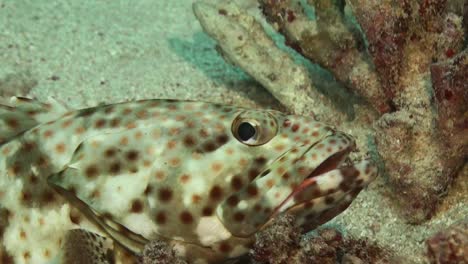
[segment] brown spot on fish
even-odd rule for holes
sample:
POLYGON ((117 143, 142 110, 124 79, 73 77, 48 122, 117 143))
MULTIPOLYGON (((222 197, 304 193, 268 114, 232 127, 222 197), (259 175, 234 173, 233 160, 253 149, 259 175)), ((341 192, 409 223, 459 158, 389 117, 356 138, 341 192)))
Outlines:
POLYGON ((45 130, 43 134, 43 135, 45 138, 49 138, 53 136, 54 132, 51 130, 45 130))
POLYGON ((177 141, 173 140, 169 140, 171 141, 168 141, 167 146, 168 149, 171 150, 175 148, 177 144, 177 141))
POLYGON ((76 116, 77 117, 84 117, 92 115, 97 109, 98 108, 88 108, 80 110, 76 116))
POLYGON ((183 140, 184 145, 187 147, 193 147, 195 145, 196 141, 193 137, 194 136, 188 135, 186 135, 183 140))
POLYGON ((227 202, 228 205, 232 207, 238 206, 237 205, 239 202, 239 200, 237 196, 235 195, 230 195, 232 196, 228 197, 227 202))
POLYGON ((62 142, 57 144, 56 143, 55 149, 57 153, 64 153, 66 149, 66 147, 64 143, 62 142))
POLYGON ((180 129, 175 127, 174 127, 169 130, 169 134, 172 136, 176 136, 180 134, 180 129))
POLYGON ((126 136, 122 136, 120 140, 120 144, 123 145, 127 145, 129 141, 128 137, 126 136))
POLYGON ((19 175, 21 173, 22 169, 22 165, 19 160, 18 160, 14 162, 10 169, 10 173, 15 176, 19 175))
POLYGON ((325 204, 329 205, 334 203, 335 199, 334 198, 330 196, 326 196, 324 202, 325 200, 325 204))
POLYGON ((105 126, 106 122, 106 120, 104 119, 99 119, 94 123, 94 127, 98 129, 103 128, 105 126))
POLYGON ((124 108, 122 112, 124 115, 130 115, 128 114, 132 113, 132 109, 131 109, 127 107, 128 108, 124 108))
POLYGON ((254 197, 258 195, 258 190, 257 186, 253 184, 249 184, 249 186, 247 188, 247 193, 252 197, 254 197))
POLYGON ((217 136, 216 141, 218 145, 223 145, 227 143, 229 139, 228 135, 224 134, 217 136))
POLYGON ((238 222, 242 222, 245 218, 245 214, 241 212, 237 212, 233 215, 233 219, 238 222))
POLYGON ((141 213, 143 210, 143 203, 138 199, 136 199, 132 201, 131 207, 130 211, 133 213, 141 213))
POLYGON ((81 134, 85 132, 85 128, 81 126, 80 126, 76 128, 75 131, 76 134, 81 134))
POLYGON ((199 195, 195 194, 193 195, 192 196, 192 203, 197 204, 202 200, 202 197, 199 195))
POLYGON ((275 181, 273 179, 269 179, 268 181, 267 179, 266 186, 270 189, 275 185, 275 181))
POLYGON ((154 188, 150 185, 149 185, 145 188, 144 193, 146 195, 148 195, 152 193, 153 189, 154 188))
POLYGON ((121 165, 119 161, 114 161, 116 162, 112 162, 109 167, 109 173, 113 174, 114 175, 120 172, 121 168, 121 165))
POLYGON ((12 129, 17 129, 19 127, 19 123, 17 119, 9 118, 6 121, 7 126, 8 126, 12 129))
POLYGON ((138 118, 143 119, 147 118, 148 116, 148 114, 146 110, 141 110, 137 112, 136 115, 138 118))
POLYGON ((135 150, 131 150, 127 152, 126 155, 127 160, 133 162, 137 160, 139 156, 139 152, 135 150))
POLYGON ((165 179, 166 177, 166 176, 165 172, 161 170, 157 170, 155 173, 155 176, 157 180, 161 181, 165 179))
POLYGON ((231 181, 231 186, 234 191, 237 191, 241 189, 243 185, 242 179, 238 176, 234 176, 231 181))
POLYGON ((62 122, 61 126, 62 128, 66 128, 70 126, 73 122, 73 119, 69 119, 65 120, 64 122, 62 122))
POLYGON ((99 171, 97 166, 95 165, 89 165, 85 170, 85 175, 89 178, 94 178, 98 175, 99 171))
POLYGON ((115 148, 111 148, 107 149, 104 153, 105 157, 110 158, 115 156, 116 152, 117 152, 115 148))
POLYGON ((214 172, 218 172, 222 170, 223 166, 223 164, 219 162, 215 162, 211 164, 211 168, 214 172))
POLYGON ((212 152, 216 150, 217 148, 217 147, 213 142, 209 141, 210 142, 205 142, 202 147, 203 149, 202 153, 203 152, 212 152))
POLYGON ((129 122, 126 126, 126 128, 131 129, 133 129, 137 127, 137 126, 135 122, 129 122))
POLYGON ((32 142, 27 142, 29 141, 25 142, 22 146, 22 150, 26 152, 30 152, 36 148, 36 143, 32 142))
POLYGON ((110 126, 114 128, 119 126, 121 121, 120 120, 120 119, 116 117, 116 118, 111 119, 110 122, 110 126))
POLYGON ((190 179, 190 175, 186 174, 184 174, 180 176, 180 180, 182 184, 184 184, 188 183, 188 182, 190 179))
POLYGON ((181 163, 181 161, 179 157, 174 157, 169 160, 169 165, 172 167, 178 167, 181 163))
POLYGON ((180 217, 181 222, 188 225, 193 223, 193 217, 191 213, 187 211, 183 211, 180 215, 179 217, 180 217))
POLYGON ((299 124, 294 124, 291 128, 292 132, 295 132, 300 128, 299 124))
POLYGON ((219 251, 225 253, 229 253, 232 249, 230 245, 226 242, 221 242, 219 245, 219 251))
POLYGON ((99 190, 98 189, 94 190, 91 194, 91 197, 95 199, 100 197, 100 195, 101 195, 99 190))
POLYGON ((55 195, 52 191, 48 190, 46 191, 42 194, 42 201, 47 204, 50 203, 52 203, 55 199, 55 195))
POLYGON ((26 240, 27 236, 25 231, 23 230, 21 230, 20 233, 20 239, 22 240, 26 240))
POLYGON ((79 225, 81 221, 81 216, 79 212, 80 211, 76 211, 78 210, 73 208, 70 210, 69 217, 71 222, 77 225, 79 225))
POLYGON ((167 217, 165 212, 163 211, 161 211, 156 214, 156 219, 155 219, 157 224, 162 225, 166 223, 167 217))
POLYGON ((248 176, 251 181, 257 177, 260 173, 258 169, 254 168, 250 169, 248 172, 248 176))
POLYGON ((217 185, 214 185, 209 194, 210 198, 210 199, 214 200, 218 200, 222 198, 223 194, 223 191, 221 187, 217 185))
POLYGON ((162 202, 169 202, 171 199, 173 195, 172 190, 168 188, 164 188, 164 187, 160 189, 159 188, 158 195, 158 199, 162 202))
POLYGON ((207 206, 203 208, 202 211, 202 215, 205 216, 209 216, 213 215, 213 208, 212 208, 208 206, 207 206))
POLYGON ((136 131, 134 135, 135 139, 138 140, 142 139, 143 135, 144 134, 140 131, 136 131))

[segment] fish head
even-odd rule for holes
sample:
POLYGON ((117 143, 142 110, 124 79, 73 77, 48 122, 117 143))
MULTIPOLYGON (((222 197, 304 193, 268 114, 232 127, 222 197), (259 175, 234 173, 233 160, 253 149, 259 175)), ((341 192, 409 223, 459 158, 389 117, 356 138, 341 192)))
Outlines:
POLYGON ((331 127, 319 122, 314 121, 312 117, 289 115, 274 111, 245 110, 237 115, 232 122, 231 131, 242 154, 256 160, 264 160, 263 166, 256 175, 250 175, 250 182, 231 194, 217 207, 216 214, 220 220, 233 236, 240 237, 249 237, 269 224, 278 214, 289 213, 295 215, 296 224, 307 229, 312 229, 334 217, 346 208, 361 189, 374 179, 377 174, 377 169, 369 159, 354 163, 350 161, 349 155, 356 147, 354 139, 348 134, 337 131, 331 127))

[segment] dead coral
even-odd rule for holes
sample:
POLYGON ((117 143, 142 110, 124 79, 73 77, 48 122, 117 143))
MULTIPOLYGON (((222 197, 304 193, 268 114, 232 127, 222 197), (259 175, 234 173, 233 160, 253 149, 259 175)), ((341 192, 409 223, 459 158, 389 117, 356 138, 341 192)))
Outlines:
MULTIPOLYGON (((406 220, 411 223, 420 223, 433 215, 440 200, 467 157, 468 114, 468 81, 466 51, 462 52, 465 41, 468 5, 462 1, 433 0, 429 1, 359 0, 307 0, 259 0, 261 9, 268 22, 285 37, 286 43, 306 58, 328 70, 347 87, 365 99, 380 115, 370 122, 358 118, 349 123, 341 123, 342 127, 353 127, 365 131, 374 128, 378 154, 385 166, 388 182, 406 220), (312 7, 315 17, 305 12, 312 7)), ((227 12, 216 12, 216 20, 202 19, 197 15, 204 29, 217 40, 222 50, 230 57, 234 53, 246 55, 236 57, 235 64, 246 70, 251 76, 266 86, 272 84, 264 81, 263 73, 268 72, 270 76, 279 76, 287 70, 284 63, 279 68, 272 64, 278 63, 277 48, 272 41, 262 41, 263 45, 255 47, 256 36, 268 37, 259 26, 245 28, 249 33, 250 38, 234 49, 225 49, 239 32, 230 30, 239 20, 229 20, 230 27, 217 27, 219 21, 231 16, 230 11, 222 6, 232 7, 235 1, 221 1, 216 8, 227 12), (258 56, 246 56, 249 49, 258 56), (255 44, 247 45, 250 41, 255 44)), ((276 97, 294 112, 304 113, 304 105, 310 106, 310 111, 316 111, 316 107, 322 107, 318 102, 301 104, 303 98, 312 95, 304 89, 314 89, 312 85, 302 85, 303 89, 288 85, 288 80, 293 83, 298 79, 286 73, 281 79, 282 93, 274 93, 276 97), (295 109, 296 105, 300 107, 300 112, 295 109), (291 95, 298 96, 295 101, 291 95)), ((326 102, 327 108, 318 109, 321 120, 335 124, 338 111, 326 102)), ((367 107, 355 104, 356 112, 365 114, 367 107)), ((245 11, 236 8, 235 16, 247 16, 245 11)), ((250 24, 255 24, 250 16, 250 24)))
POLYGON ((464 263, 468 263, 468 222, 464 222, 455 225, 443 231, 439 232, 430 238, 426 241, 428 252, 427 252, 430 263, 439 264, 464 263))
POLYGON ((319 230, 317 235, 301 235, 301 231, 297 227, 293 226, 294 220, 291 215, 282 215, 273 224, 261 232, 256 237, 256 242, 251 253, 252 258, 255 263, 284 264, 292 264, 296 263, 306 264, 321 263, 325 264, 346 263, 397 263, 391 261, 396 261, 389 252, 375 245, 363 240, 355 240, 351 238, 346 238, 338 231, 331 228, 327 228, 319 230))

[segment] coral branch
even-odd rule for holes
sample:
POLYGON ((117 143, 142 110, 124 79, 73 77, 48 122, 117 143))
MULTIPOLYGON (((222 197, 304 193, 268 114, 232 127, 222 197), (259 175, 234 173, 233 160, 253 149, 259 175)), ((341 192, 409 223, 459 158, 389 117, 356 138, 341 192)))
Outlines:
POLYGON ((298 113, 309 113, 313 110, 317 118, 322 119, 334 112, 336 116, 342 116, 343 114, 334 109, 328 99, 314 89, 305 68, 294 63, 290 55, 276 47, 274 43, 267 35, 260 24, 251 16, 240 11, 238 6, 233 2, 228 2, 216 5, 205 2, 196 2, 193 7, 195 14, 206 32, 217 41, 225 57, 234 64, 240 67, 258 81, 286 106, 298 113))
POLYGON ((260 0, 261 7, 269 22, 274 24, 285 37, 288 44, 294 48, 305 57, 318 64, 333 73, 335 77, 349 88, 368 100, 378 111, 382 113, 390 111, 390 105, 381 88, 378 77, 365 52, 363 42, 345 21, 344 16, 338 5, 331 4, 332 1, 310 1, 315 3, 317 19, 312 21, 307 17, 302 7, 297 2, 290 0, 282 1, 260 0))
POLYGON ((447 147, 457 154, 454 156, 468 155, 468 83, 466 79, 468 72, 468 50, 466 50, 450 60, 432 65, 431 72, 433 87, 435 95, 434 100, 437 108, 438 116, 437 118, 440 136, 446 140, 447 147))

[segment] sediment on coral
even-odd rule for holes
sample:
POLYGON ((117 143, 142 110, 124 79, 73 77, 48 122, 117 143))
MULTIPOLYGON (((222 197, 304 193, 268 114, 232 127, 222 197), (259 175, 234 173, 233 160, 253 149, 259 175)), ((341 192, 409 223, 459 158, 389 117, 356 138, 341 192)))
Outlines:
MULTIPOLYGON (((403 217, 410 223, 418 224, 432 217, 437 210, 437 206, 468 157, 468 74, 466 54, 466 41, 468 5, 462 1, 435 0, 431 1, 353 0, 343 1, 307 0, 285 0, 279 1, 259 0, 261 10, 266 19, 285 38, 285 42, 305 58, 329 71, 347 88, 364 98, 379 114, 349 121, 333 118, 340 113, 329 102, 317 103, 322 97, 310 103, 312 85, 305 85, 309 81, 300 81, 288 70, 297 68, 293 62, 281 63, 287 56, 265 35, 264 31, 246 11, 236 7, 235 1, 220 1, 216 5, 203 2, 195 3, 195 12, 205 31, 217 41, 224 55, 269 89, 275 97, 293 112, 302 113, 309 111, 317 112, 321 120, 345 127, 357 127, 362 131, 373 130, 372 135, 375 140, 377 154, 385 168, 385 177, 403 217), (265 74, 281 78, 266 81, 265 74), (222 22, 229 25, 216 27, 222 22), (315 16, 309 15, 311 8, 315 16), (256 45, 258 39, 263 45, 256 45)), ((357 112, 366 112, 366 105, 354 105, 357 112)))

